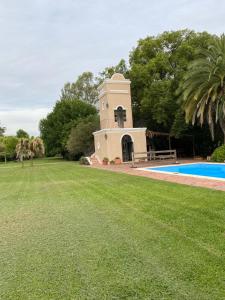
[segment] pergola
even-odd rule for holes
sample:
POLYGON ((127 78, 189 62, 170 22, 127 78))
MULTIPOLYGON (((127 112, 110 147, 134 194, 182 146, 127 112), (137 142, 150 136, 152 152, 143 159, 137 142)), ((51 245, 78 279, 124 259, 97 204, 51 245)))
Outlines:
MULTIPOLYGON (((149 130, 146 130, 146 136, 150 138, 153 138, 155 136, 163 136, 168 137, 169 146, 169 150, 171 150, 171 138, 174 137, 175 139, 175 135, 169 133, 153 131, 149 130)), ((195 145, 194 136, 192 135, 186 134, 182 134, 181 138, 182 137, 186 137, 191 138, 192 142, 192 146, 193 156, 195 156, 195 145)))

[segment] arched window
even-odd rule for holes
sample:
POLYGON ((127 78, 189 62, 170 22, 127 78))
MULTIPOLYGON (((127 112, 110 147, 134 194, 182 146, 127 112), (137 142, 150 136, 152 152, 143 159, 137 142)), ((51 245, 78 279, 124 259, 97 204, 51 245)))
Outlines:
POLYGON ((114 111, 115 122, 119 123, 118 124, 118 127, 123 128, 124 128, 124 123, 126 120, 126 110, 125 110, 120 106, 115 110, 114 111))

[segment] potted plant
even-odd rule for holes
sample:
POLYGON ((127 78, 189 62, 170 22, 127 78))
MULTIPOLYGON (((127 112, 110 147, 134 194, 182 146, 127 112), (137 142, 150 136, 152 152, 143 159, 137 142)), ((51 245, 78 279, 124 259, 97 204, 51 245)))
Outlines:
POLYGON ((104 157, 103 160, 103 165, 108 165, 109 159, 106 157, 104 157))
POLYGON ((87 158, 82 156, 79 161, 80 164, 83 165, 90 165, 90 164, 87 158))
POLYGON ((116 165, 121 164, 121 161, 120 157, 116 157, 115 160, 114 160, 116 165))
POLYGON ((112 159, 110 162, 110 165, 114 165, 115 163, 114 159, 113 161, 112 159))

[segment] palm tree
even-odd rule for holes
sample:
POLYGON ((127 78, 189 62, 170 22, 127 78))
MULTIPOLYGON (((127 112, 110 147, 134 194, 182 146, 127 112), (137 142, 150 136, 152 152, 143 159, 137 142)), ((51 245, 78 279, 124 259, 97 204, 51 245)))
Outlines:
POLYGON ((31 159, 31 163, 33 166, 33 158, 36 157, 43 157, 45 153, 45 149, 44 144, 42 139, 38 137, 34 138, 34 139, 30 141, 29 150, 29 156, 31 159))
POLYGON ((182 84, 179 89, 182 94, 187 122, 192 121, 193 126, 199 120, 201 125, 205 122, 207 122, 211 131, 212 139, 214 139, 214 127, 216 123, 219 123, 224 135, 224 144, 225 142, 225 36, 223 35, 220 37, 214 37, 211 46, 206 50, 201 50, 199 58, 191 63, 185 76, 182 84))
POLYGON ((32 140, 30 140, 26 138, 21 138, 18 142, 16 147, 16 151, 17 157, 22 163, 22 168, 24 165, 24 158, 26 158, 31 159, 31 163, 33 166, 33 158, 36 157, 43 157, 45 153, 44 143, 43 143, 42 139, 37 137, 32 140))
POLYGON ((23 168, 24 166, 24 158, 28 158, 30 154, 30 144, 28 139, 26 138, 21 138, 18 142, 16 146, 16 152, 17 158, 21 161, 22 165, 23 168))

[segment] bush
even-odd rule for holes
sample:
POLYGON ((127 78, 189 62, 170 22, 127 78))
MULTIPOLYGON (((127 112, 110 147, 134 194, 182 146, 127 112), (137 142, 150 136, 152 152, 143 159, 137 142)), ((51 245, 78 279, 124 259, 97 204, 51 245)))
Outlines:
POLYGON ((80 164, 83 165, 90 165, 90 164, 87 158, 85 157, 81 157, 79 161, 80 164))
POLYGON ((104 157, 102 162, 103 162, 104 165, 108 165, 109 161, 110 160, 106 157, 104 157))
POLYGON ((61 158, 64 158, 65 160, 74 161, 79 161, 82 156, 83 158, 84 154, 85 153, 70 154, 72 153, 66 152, 62 155, 61 154, 61 158))
MULTIPOLYGON (((7 161, 10 160, 12 160, 16 158, 16 151, 15 151, 18 140, 16 137, 12 136, 3 136, 5 137, 0 137, 0 144, 3 144, 5 149, 4 152, 6 152, 7 161)), ((4 160, 5 159, 3 154, 3 157, 0 158, 2 160, 4 160)))
POLYGON ((99 116, 93 115, 89 116, 89 117, 79 120, 78 124, 74 127, 73 127, 71 131, 67 142, 67 146, 66 146, 70 156, 68 157, 75 157, 79 156, 79 159, 82 155, 89 156, 94 152, 94 140, 93 131, 95 131, 99 129, 99 116))
POLYGON ((211 157, 211 160, 215 162, 225 162, 225 145, 223 145, 215 149, 211 157))

